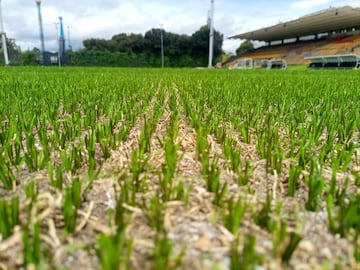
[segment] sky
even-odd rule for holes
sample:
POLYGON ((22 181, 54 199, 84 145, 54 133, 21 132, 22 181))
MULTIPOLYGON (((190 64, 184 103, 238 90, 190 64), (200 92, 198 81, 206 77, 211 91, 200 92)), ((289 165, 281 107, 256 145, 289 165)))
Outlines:
MULTIPOLYGON (((139 33, 143 34, 150 29, 163 27, 164 31, 190 35, 207 23, 207 19, 211 4, 211 0, 63 0, 59 1, 51 0, 42 0, 41 5, 42 17, 45 40, 45 50, 56 51, 57 45, 59 15, 63 18, 66 46, 71 45, 74 50, 82 48, 82 40, 90 38, 101 38, 110 39, 114 35, 121 33, 139 33)), ((223 50, 233 54, 242 41, 227 38, 231 36, 293 19, 331 7, 338 7, 348 5, 355 7, 360 7, 360 0, 256 0, 252 1, 246 0, 214 0, 215 11, 214 16, 214 28, 224 35, 223 50)), ((2 10, 4 29, 8 38, 12 38, 24 50, 40 48, 40 39, 37 9, 35 0, 0 0, 2 10)))

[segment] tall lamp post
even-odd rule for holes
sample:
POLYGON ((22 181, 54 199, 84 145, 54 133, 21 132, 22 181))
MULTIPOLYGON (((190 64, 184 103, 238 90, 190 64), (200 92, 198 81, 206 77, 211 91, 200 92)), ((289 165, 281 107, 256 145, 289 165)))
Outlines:
POLYGON ((59 36, 59 41, 60 47, 59 47, 61 59, 61 62, 64 62, 65 50, 65 37, 63 23, 63 19, 60 15, 59 20, 60 31, 59 36))
POLYGON ((164 68, 164 52, 163 37, 163 28, 162 26, 164 25, 160 24, 160 30, 161 46, 161 67, 164 68))
POLYGON ((213 65, 212 66, 213 58, 213 52, 214 34, 214 0, 211 0, 211 4, 210 19, 210 27, 209 44, 209 57, 208 66, 210 69, 213 65))
POLYGON ((41 51, 41 53, 42 61, 41 61, 44 66, 45 62, 45 52, 44 35, 43 26, 42 22, 41 7, 41 0, 36 0, 36 2, 38 10, 38 17, 40 33, 41 51))
POLYGON ((4 55, 4 61, 6 66, 9 65, 8 50, 7 52, 6 36, 4 30, 3 20, 2 16, 1 1, 1 0, 0 1, 0 23, 2 40, 2 44, 4 55))
POLYGON ((60 43, 60 38, 58 33, 59 29, 59 24, 58 22, 54 22, 54 24, 56 31, 56 36, 58 51, 57 49, 58 60, 58 64, 60 68, 61 65, 61 57, 60 46, 61 48, 60 43))
POLYGON ((70 41, 70 26, 67 26, 67 33, 68 47, 71 52, 72 48, 70 41))

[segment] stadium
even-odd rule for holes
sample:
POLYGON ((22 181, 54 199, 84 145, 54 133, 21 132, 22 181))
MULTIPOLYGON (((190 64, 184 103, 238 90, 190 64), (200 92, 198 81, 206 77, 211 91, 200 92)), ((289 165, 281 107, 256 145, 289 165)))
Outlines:
POLYGON ((306 64, 311 68, 322 68, 355 69, 360 68, 360 8, 354 8, 350 6, 345 6, 341 7, 333 7, 314 13, 303 16, 297 19, 281 23, 230 37, 232 39, 237 39, 255 41, 259 41, 266 44, 242 54, 224 64, 224 66, 231 68, 250 68, 254 67, 277 68, 284 68, 288 65, 306 64))

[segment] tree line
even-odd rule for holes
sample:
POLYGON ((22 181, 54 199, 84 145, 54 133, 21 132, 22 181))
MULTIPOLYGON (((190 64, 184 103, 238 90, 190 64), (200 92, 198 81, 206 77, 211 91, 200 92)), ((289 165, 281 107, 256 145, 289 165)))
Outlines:
MULTIPOLYGON (((161 67, 161 35, 163 39, 164 57, 164 63, 166 67, 187 67, 208 66, 209 44, 209 27, 205 25, 191 35, 180 34, 172 33, 159 28, 154 28, 148 31, 144 34, 129 33, 120 33, 115 35, 110 39, 106 39, 92 38, 83 40, 83 48, 76 51, 67 51, 68 65, 79 66, 103 66, 126 67, 161 67)), ((39 49, 35 48, 30 51, 21 52, 21 60, 17 59, 13 64, 28 65, 32 65, 39 64, 39 49)), ((223 35, 215 29, 214 34, 214 64, 221 60, 223 39, 223 35)))
MULTIPOLYGON (((200 29, 191 35, 181 35, 165 31, 159 28, 154 28, 146 32, 144 35, 132 33, 131 34, 123 33, 115 35, 110 39, 99 39, 93 38, 84 40, 83 43, 84 48, 72 54, 71 59, 72 64, 77 65, 89 65, 128 66, 138 66, 157 67, 161 66, 161 35, 163 39, 164 57, 164 62, 166 67, 183 67, 208 66, 209 40, 209 30, 208 26, 202 26, 200 29)), ((223 35, 214 30, 214 62, 220 60, 222 49, 223 35)))

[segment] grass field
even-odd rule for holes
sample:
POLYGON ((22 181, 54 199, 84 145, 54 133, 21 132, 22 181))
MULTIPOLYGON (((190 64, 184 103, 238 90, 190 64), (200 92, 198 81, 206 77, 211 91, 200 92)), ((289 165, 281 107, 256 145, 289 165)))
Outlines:
POLYGON ((262 70, 124 69, 86 68, 36 68, 0 68, 0 269, 259 269, 360 269, 360 157, 359 75, 358 71, 262 70))

